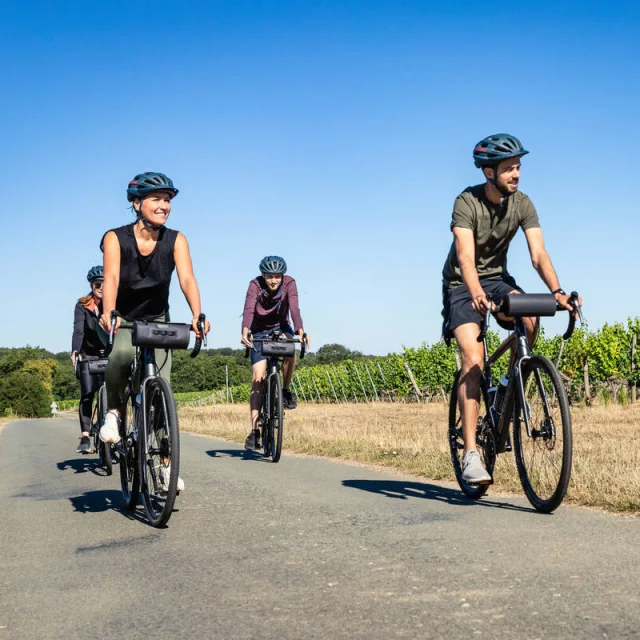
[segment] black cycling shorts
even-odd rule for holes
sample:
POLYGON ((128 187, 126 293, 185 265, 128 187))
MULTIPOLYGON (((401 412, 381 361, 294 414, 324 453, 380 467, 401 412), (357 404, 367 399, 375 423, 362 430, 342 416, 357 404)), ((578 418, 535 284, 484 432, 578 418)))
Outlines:
MULTIPOLYGON (((473 309, 471 296, 465 284, 452 288, 443 287, 443 327, 442 334, 447 341, 453 337, 453 330, 464 324, 471 323, 481 326, 485 318, 473 309)), ((480 284, 485 293, 495 299, 503 297, 515 290, 524 293, 511 276, 505 276, 500 278, 481 279, 480 284)), ((508 330, 513 329, 513 321, 502 321, 494 315, 499 325, 508 330)))

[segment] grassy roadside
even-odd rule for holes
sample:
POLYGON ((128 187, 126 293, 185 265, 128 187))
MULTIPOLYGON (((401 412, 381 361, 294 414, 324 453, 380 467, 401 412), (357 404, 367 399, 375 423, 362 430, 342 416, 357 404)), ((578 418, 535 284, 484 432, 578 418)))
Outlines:
MULTIPOLYGON (((443 404, 380 404, 302 405, 295 411, 287 413, 284 447, 290 451, 336 458, 386 466, 433 480, 454 480, 446 441, 447 407, 443 404)), ((599 507, 618 512, 640 513, 640 405, 585 408, 573 407, 574 461, 571 483, 566 501, 578 505, 599 507)), ((242 443, 249 430, 248 406, 228 404, 197 407, 183 407, 179 409, 181 430, 220 437, 242 443)), ((495 475, 496 482, 490 490, 523 494, 512 453, 498 456, 495 475)))

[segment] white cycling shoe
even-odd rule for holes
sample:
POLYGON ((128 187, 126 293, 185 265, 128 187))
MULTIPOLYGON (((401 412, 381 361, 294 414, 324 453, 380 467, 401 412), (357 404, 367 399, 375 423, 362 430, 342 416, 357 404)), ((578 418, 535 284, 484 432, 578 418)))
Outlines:
POLYGON ((102 441, 108 443, 117 443, 121 440, 119 432, 119 423, 120 421, 118 413, 109 410, 106 415, 103 423, 100 429, 99 436, 102 441))
POLYGON ((491 481, 491 477, 482 464, 480 456, 478 452, 474 450, 468 452, 465 455, 462 462, 462 480, 470 484, 489 484, 491 481))
MULTIPOLYGON (((167 464, 161 464, 159 468, 158 478, 160 490, 164 492, 168 492, 170 478, 171 468, 171 464, 170 462, 167 464)), ((179 477, 178 478, 176 490, 178 494, 185 489, 184 481, 179 477)))

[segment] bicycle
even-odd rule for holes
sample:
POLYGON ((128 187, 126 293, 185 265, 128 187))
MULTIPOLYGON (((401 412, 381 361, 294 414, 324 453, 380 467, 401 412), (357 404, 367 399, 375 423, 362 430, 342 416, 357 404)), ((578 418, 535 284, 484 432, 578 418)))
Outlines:
MULTIPOLYGON (((133 360, 120 415, 120 442, 112 446, 119 458, 121 486, 126 510, 135 510, 140 494, 148 522, 156 528, 166 524, 172 514, 176 498, 180 456, 179 427, 175 400, 171 387, 164 378, 160 377, 155 355, 155 348, 174 349, 184 349, 189 346, 191 324, 136 321, 120 323, 120 329, 132 329, 132 343, 136 348, 136 355, 133 360)), ((190 357, 196 357, 202 346, 206 346, 205 327, 205 314, 200 314, 197 324, 199 334, 190 357)), ((117 313, 112 311, 109 344, 113 344, 117 313)))
MULTIPOLYGON (((572 457, 572 431, 568 395, 556 366, 545 356, 532 354, 523 320, 524 317, 554 316, 558 309, 555 297, 550 294, 511 294, 499 301, 490 301, 494 312, 498 310, 515 319, 515 329, 490 356, 486 338, 492 310, 487 310, 478 341, 484 343, 484 366, 480 381, 480 399, 476 438, 476 446, 491 480, 485 484, 472 485, 462 480, 462 461, 464 445, 458 401, 458 383, 460 372, 456 373, 450 398, 448 435, 452 463, 457 481, 464 494, 473 499, 481 498, 493 482, 493 472, 497 454, 514 450, 519 477, 526 496, 534 508, 539 512, 550 513, 562 503, 570 480, 572 457), (516 353, 509 368, 507 379, 501 379, 498 386, 494 386, 491 368, 515 341, 516 353), (513 422, 513 444, 509 436, 509 427, 513 422)), ((583 324, 583 319, 577 291, 571 293, 570 303, 583 324)), ((574 331, 576 318, 571 312, 568 327, 562 338, 567 341, 574 331)))
POLYGON ((107 366, 108 360, 105 358, 93 358, 89 357, 83 358, 81 354, 78 354, 75 367, 77 377, 79 374, 79 367, 82 362, 86 362, 89 374, 98 378, 99 388, 94 400, 93 404, 89 436, 93 442, 93 446, 89 453, 98 453, 99 457, 99 466, 105 467, 106 475, 108 476, 112 475, 112 469, 113 461, 111 448, 109 444, 102 442, 99 438, 99 431, 104 419, 107 409, 107 403, 106 386, 104 376, 107 366))
MULTIPOLYGON (((268 357, 268 372, 263 391, 257 431, 256 435, 262 443, 263 455, 271 458, 272 462, 277 463, 281 456, 284 420, 284 415, 281 378, 279 372, 281 360, 286 357, 291 357, 295 355, 295 343, 301 342, 301 349, 300 358, 303 359, 306 351, 306 334, 303 334, 302 341, 298 337, 290 338, 277 328, 271 334, 261 338, 253 338, 249 332, 248 337, 251 342, 262 342, 262 353, 268 357)), ((245 351, 245 357, 249 356, 251 348, 247 347, 245 351)))

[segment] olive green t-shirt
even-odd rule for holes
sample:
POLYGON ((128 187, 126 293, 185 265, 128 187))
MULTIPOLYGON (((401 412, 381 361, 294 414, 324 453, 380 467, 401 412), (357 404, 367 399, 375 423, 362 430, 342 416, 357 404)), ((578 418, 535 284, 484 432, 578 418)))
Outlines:
MULTIPOLYGON (((528 196, 518 191, 503 200, 502 205, 495 205, 487 200, 484 189, 485 185, 481 184, 468 188, 457 197, 454 204, 451 226, 452 231, 455 227, 471 229, 474 233, 475 241, 475 261, 479 278, 489 278, 509 275, 507 269, 507 254, 509 246, 519 227, 524 230, 540 227, 538 216, 535 208, 528 196)), ((454 242, 451 247, 443 269, 443 283, 445 287, 452 288, 463 284, 458 258, 454 242)))

